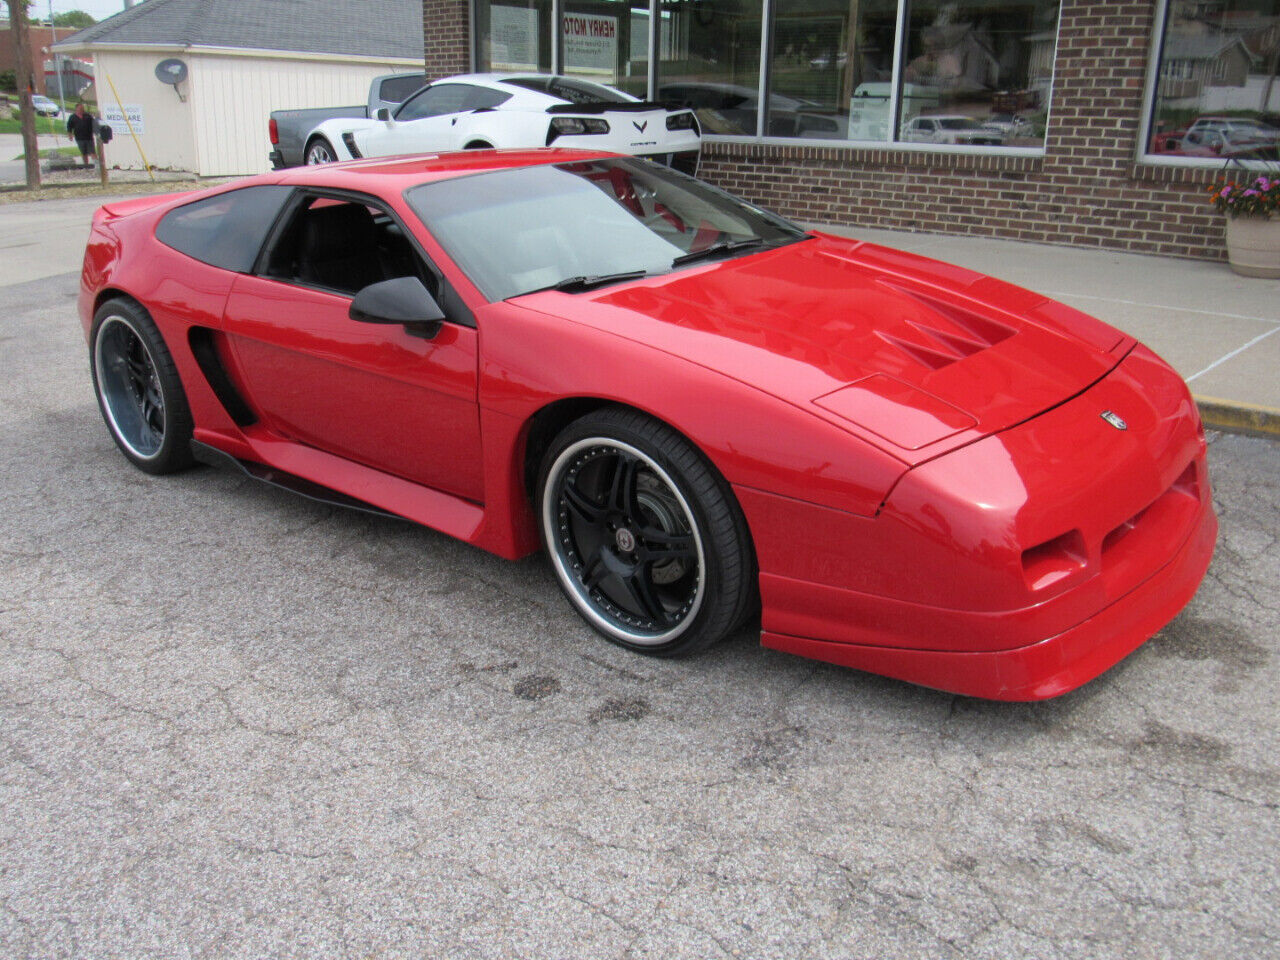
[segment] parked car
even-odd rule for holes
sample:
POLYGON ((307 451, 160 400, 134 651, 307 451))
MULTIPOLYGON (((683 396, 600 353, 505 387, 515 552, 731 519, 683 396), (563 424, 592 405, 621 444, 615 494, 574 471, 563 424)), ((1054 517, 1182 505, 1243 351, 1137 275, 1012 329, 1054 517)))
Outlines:
POLYGON ((1031 119, 1020 114, 994 113, 980 121, 982 126, 998 130, 1008 138, 1021 138, 1033 136, 1034 131, 1034 124, 1031 119))
POLYGON ((610 87, 575 78, 540 74, 466 74, 439 80, 418 91, 393 112, 382 109, 374 120, 333 119, 320 124, 309 138, 306 151, 307 163, 451 150, 553 146, 606 150, 651 158, 693 174, 696 170, 701 142, 699 125, 692 111, 642 101, 610 87))
POLYGON ((1057 696, 1110 667, 1176 614, 1196 590, 1212 555, 1216 527, 1197 409, 1179 375, 1132 338, 1068 307, 973 272, 883 247, 809 231, 660 165, 598 152, 538 149, 375 160, 274 173, 195 193, 114 201, 94 214, 78 299, 94 385, 108 432, 128 460, 150 474, 172 473, 199 458, 314 497, 423 523, 512 560, 545 545, 560 589, 589 625, 620 646, 661 657, 691 653, 760 618, 764 645, 964 694, 1009 700, 1057 696))
POLYGON ((970 117, 961 115, 929 115, 913 117, 904 127, 903 139, 908 142, 968 145, 1002 145, 1006 134, 1001 130, 984 124, 970 117))
POLYGON ((64 115, 61 106, 55 101, 46 96, 33 93, 32 98, 33 109, 38 116, 43 116, 53 118, 60 118, 64 115))
POLYGON ((425 73, 382 74, 371 82, 366 104, 362 106, 317 108, 272 111, 269 117, 268 134, 273 149, 269 156, 273 168, 277 169, 304 164, 306 159, 304 153, 308 138, 317 125, 326 120, 339 117, 365 118, 376 116, 379 109, 396 107, 427 83, 425 73))

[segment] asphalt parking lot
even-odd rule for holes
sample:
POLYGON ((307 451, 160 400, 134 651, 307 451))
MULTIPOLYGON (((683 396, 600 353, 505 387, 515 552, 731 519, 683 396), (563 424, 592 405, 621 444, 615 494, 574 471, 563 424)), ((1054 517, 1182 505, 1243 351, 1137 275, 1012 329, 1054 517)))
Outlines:
POLYGON ((0 288, 0 856, 0 956, 8 958, 344 957, 575 958, 1259 958, 1280 956, 1280 656, 1280 444, 1213 434, 1210 460, 1223 529, 1211 574, 1184 616, 1102 679, 1056 701, 1016 706, 953 697, 760 649, 746 634, 693 661, 655 662, 609 647, 570 613, 540 558, 511 565, 424 529, 314 504, 208 468, 157 480, 132 469, 112 446, 93 401, 70 273, 0 288))

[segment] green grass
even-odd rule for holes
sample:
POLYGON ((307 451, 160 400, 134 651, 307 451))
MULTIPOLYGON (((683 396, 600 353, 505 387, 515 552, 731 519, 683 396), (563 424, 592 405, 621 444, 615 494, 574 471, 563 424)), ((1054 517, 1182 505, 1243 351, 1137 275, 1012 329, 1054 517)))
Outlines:
MULTIPOLYGON (((36 116, 36 131, 41 134, 55 134, 66 135, 66 118, 53 118, 36 116)), ((21 123, 17 116, 7 120, 0 119, 0 133, 21 133, 21 123)))
MULTIPOLYGON (((66 156, 78 158, 81 154, 77 147, 72 146, 70 147, 48 148, 39 151, 38 156, 42 159, 48 159, 54 156, 66 156)), ((20 161, 24 159, 25 154, 21 153, 11 159, 15 161, 20 161)))

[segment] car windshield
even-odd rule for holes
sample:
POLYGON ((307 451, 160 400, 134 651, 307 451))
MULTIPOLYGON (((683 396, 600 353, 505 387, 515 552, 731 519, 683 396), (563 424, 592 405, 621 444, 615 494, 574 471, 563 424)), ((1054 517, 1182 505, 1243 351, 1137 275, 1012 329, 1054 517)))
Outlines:
POLYGON ((940 126, 945 129, 969 129, 980 128, 981 124, 970 118, 943 118, 938 121, 940 126))
POLYGON ((558 285, 587 288, 620 274, 661 274, 704 259, 746 254, 806 237, 800 228, 701 182, 651 162, 624 158, 601 159, 503 170, 420 185, 405 192, 406 199, 419 218, 487 299, 495 301, 558 285))

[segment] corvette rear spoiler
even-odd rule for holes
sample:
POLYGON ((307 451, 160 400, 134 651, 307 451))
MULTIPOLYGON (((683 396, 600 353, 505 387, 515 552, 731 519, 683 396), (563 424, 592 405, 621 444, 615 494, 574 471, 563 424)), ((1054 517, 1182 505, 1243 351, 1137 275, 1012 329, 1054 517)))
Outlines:
POLYGON ((646 112, 656 110, 678 110, 683 109, 679 105, 667 102, 604 102, 585 104, 556 104, 547 108, 546 112, 550 114, 600 114, 610 112, 646 112))

